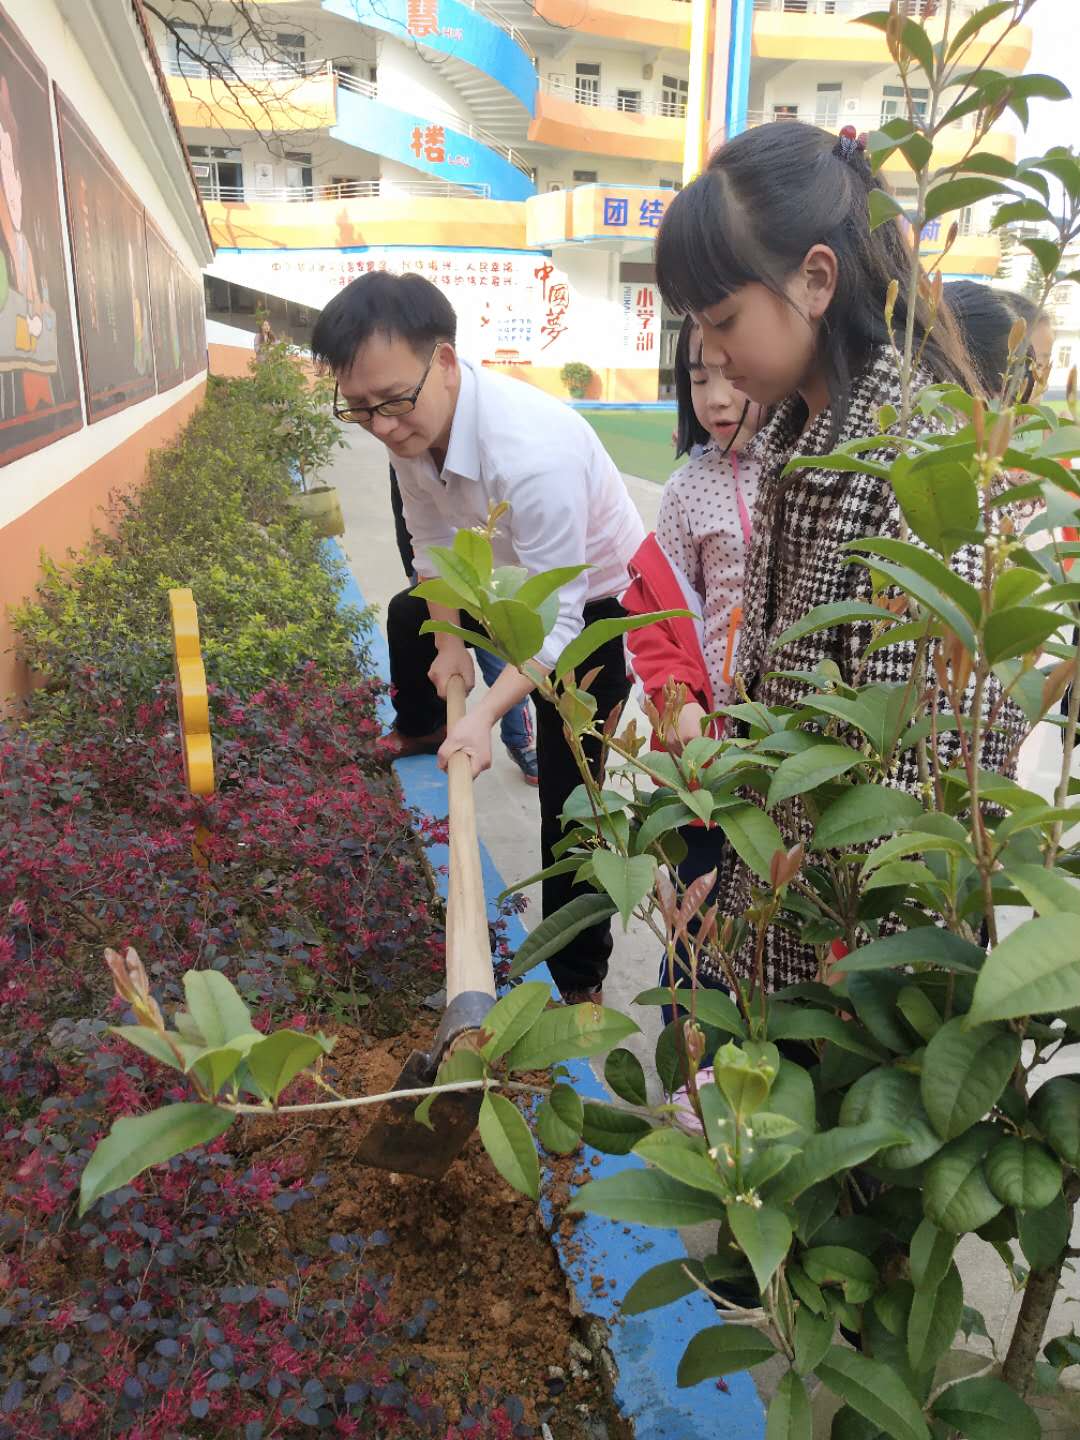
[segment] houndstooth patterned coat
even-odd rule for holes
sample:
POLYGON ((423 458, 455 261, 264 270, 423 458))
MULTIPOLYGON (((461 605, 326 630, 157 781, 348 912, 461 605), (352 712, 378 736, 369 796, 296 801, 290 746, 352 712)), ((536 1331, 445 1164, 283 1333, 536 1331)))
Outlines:
MULTIPOLYGON (((748 453, 762 465, 745 581, 743 626, 736 666, 751 698, 768 706, 796 706, 806 690, 804 683, 769 672, 815 669, 824 659, 834 661, 846 683, 877 683, 901 683, 911 675, 915 650, 911 641, 884 648, 862 659, 871 635, 870 623, 841 626, 774 648, 775 639, 815 606, 833 602, 871 599, 871 585, 866 568, 845 562, 844 542, 870 536, 898 536, 902 517, 890 484, 866 473, 804 469, 781 479, 783 468, 794 455, 828 454, 831 413, 825 410, 802 434, 806 407, 796 395, 782 403, 768 426, 754 440, 748 453)), ((899 378, 890 352, 882 348, 857 382, 838 443, 878 433, 878 410, 887 403, 900 410, 899 378)), ((815 976, 816 956, 789 931, 773 925, 766 945, 766 977, 769 990, 815 976)), ((1016 707, 1003 707, 1001 728, 986 737, 981 760, 985 768, 1001 772, 1014 740, 1022 733, 1023 719, 1016 707)), ((741 915, 750 901, 750 873, 728 848, 721 866, 723 913, 741 915)), ((969 545, 955 553, 951 566, 970 583, 980 584, 981 550, 969 545)), ((913 750, 902 759, 895 783, 913 791, 919 782, 913 750)), ((941 736, 939 751, 946 765, 956 762, 956 736, 941 736)), ((926 433, 934 427, 917 412, 910 425, 912 434, 926 433)), ((984 715, 1001 693, 994 683, 986 687, 984 715)), ((869 457, 887 464, 896 452, 885 448, 869 457)), ((750 948, 740 957, 740 968, 749 974, 750 948)), ((930 375, 916 375, 916 388, 931 383, 930 375)), ((805 834, 788 834, 784 840, 789 846, 805 834)))

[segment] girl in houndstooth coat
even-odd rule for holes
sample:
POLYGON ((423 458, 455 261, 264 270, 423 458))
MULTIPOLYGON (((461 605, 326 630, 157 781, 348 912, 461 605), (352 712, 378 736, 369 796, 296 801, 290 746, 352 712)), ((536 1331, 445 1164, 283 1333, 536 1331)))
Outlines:
MULTIPOLYGON (((889 283, 900 283, 892 324, 902 338, 910 251, 900 227, 892 220, 870 232, 867 193, 879 186, 852 131, 837 138, 811 126, 780 122, 747 131, 718 149, 705 172, 675 198, 660 229, 656 260, 659 287, 670 308, 693 315, 701 330, 704 359, 755 401, 778 408, 747 451, 761 468, 746 572, 743 627, 736 668, 751 699, 769 706, 797 706, 806 685, 776 672, 810 670, 832 660, 845 684, 896 683, 910 677, 915 646, 896 644, 864 658, 870 625, 841 626, 776 647, 775 639, 816 605, 871 598, 867 569, 847 562, 846 542, 868 536, 898 535, 902 518, 890 484, 871 475, 837 470, 801 470, 782 478, 784 467, 794 455, 827 454, 843 441, 876 433, 900 407, 900 383, 884 319, 889 283)), ((915 315, 916 345, 923 348, 915 389, 941 380, 978 390, 978 383, 949 314, 942 311, 932 327, 920 302, 915 315)), ((770 990, 817 976, 817 955, 791 931, 774 924, 766 941, 766 977, 770 990)), ((716 833, 724 912, 738 916, 749 904, 751 876, 716 833)), ((1004 726, 987 737, 981 760, 985 769, 1002 770, 1021 723, 1017 710, 1005 706, 1004 726)), ((982 552, 970 545, 956 552, 951 565, 970 582, 978 584, 982 552)), ((913 751, 904 755, 895 783, 911 790, 919 785, 913 751)), ((947 764, 954 758, 954 738, 945 735, 940 748, 947 764)), ((917 412, 910 433, 924 433, 934 425, 917 412)), ((870 458, 887 463, 896 453, 885 445, 870 458)), ((988 713, 999 692, 988 685, 983 705, 988 713)))

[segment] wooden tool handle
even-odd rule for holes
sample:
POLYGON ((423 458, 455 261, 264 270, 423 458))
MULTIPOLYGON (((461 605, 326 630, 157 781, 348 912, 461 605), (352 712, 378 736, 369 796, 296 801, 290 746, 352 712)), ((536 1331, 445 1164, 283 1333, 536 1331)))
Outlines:
MULTIPOLYGON (((464 751, 451 755, 447 768, 449 801, 449 878, 446 931, 447 1004, 461 993, 471 991, 495 995, 495 990, 484 889, 476 827, 471 759, 464 751)), ((455 675, 449 679, 446 696, 448 729, 465 716, 466 705, 465 678, 455 675)))

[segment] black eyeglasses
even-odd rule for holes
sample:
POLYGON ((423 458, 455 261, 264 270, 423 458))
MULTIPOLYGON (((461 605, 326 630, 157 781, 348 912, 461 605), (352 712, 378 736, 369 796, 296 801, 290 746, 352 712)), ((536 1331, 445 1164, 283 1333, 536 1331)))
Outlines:
POLYGON ((436 345, 416 387, 409 395, 390 399, 373 406, 339 406, 339 392, 336 380, 332 412, 336 418, 349 423, 371 424, 375 416, 394 417, 409 413, 414 409, 431 369, 438 351, 445 342, 439 341, 436 345))

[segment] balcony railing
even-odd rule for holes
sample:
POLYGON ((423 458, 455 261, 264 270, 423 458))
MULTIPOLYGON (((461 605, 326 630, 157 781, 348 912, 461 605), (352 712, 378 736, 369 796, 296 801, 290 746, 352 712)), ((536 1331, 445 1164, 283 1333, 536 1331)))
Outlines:
MULTIPOLYGON (((532 168, 521 155, 489 131, 460 116, 431 105, 425 101, 422 107, 424 116, 441 122, 448 128, 475 139, 500 155, 521 172, 532 178, 533 174, 532 168)), ((373 82, 361 80, 356 77, 339 71, 335 71, 339 85, 343 88, 371 99, 378 99, 378 86, 373 82)))
MULTIPOLYGON (((838 131, 843 126, 852 125, 859 133, 868 133, 881 128, 884 123, 895 118, 902 118, 890 112, 880 111, 850 113, 843 111, 837 116, 827 119, 820 119, 810 112, 809 106, 807 112, 794 114, 778 113, 774 110, 748 110, 747 115, 747 124, 750 128, 774 121, 783 121, 816 125, 830 131, 838 131)), ((972 115, 963 117, 947 126, 945 132, 971 130, 976 118, 972 115)))
POLYGON ((685 119, 687 104, 685 97, 675 100, 659 100, 599 90, 562 76, 541 77, 539 88, 546 93, 589 107, 613 110, 623 113, 640 114, 670 118, 685 119))
MULTIPOLYGON (((753 0, 753 10, 757 13, 774 13, 846 18, 855 17, 884 9, 883 0, 753 0)), ((945 9, 945 0, 907 0, 903 8, 908 18, 929 19, 943 16, 945 9)), ((980 8, 981 0, 953 0, 951 14, 954 19, 965 19, 980 8)))
POLYGON ((332 62, 328 60, 269 61, 247 52, 239 52, 234 55, 224 52, 203 57, 161 54, 161 58, 166 74, 188 78, 220 78, 225 81, 236 79, 246 83, 294 80, 299 82, 312 76, 333 74, 332 62))
POLYGON ((207 179, 198 182, 202 198, 226 203, 296 203, 329 200, 376 198, 389 198, 397 195, 418 196, 432 198, 459 198, 490 199, 490 186, 485 183, 455 183, 436 180, 404 183, 384 180, 352 180, 333 184, 276 187, 268 189, 251 186, 220 186, 207 179))

